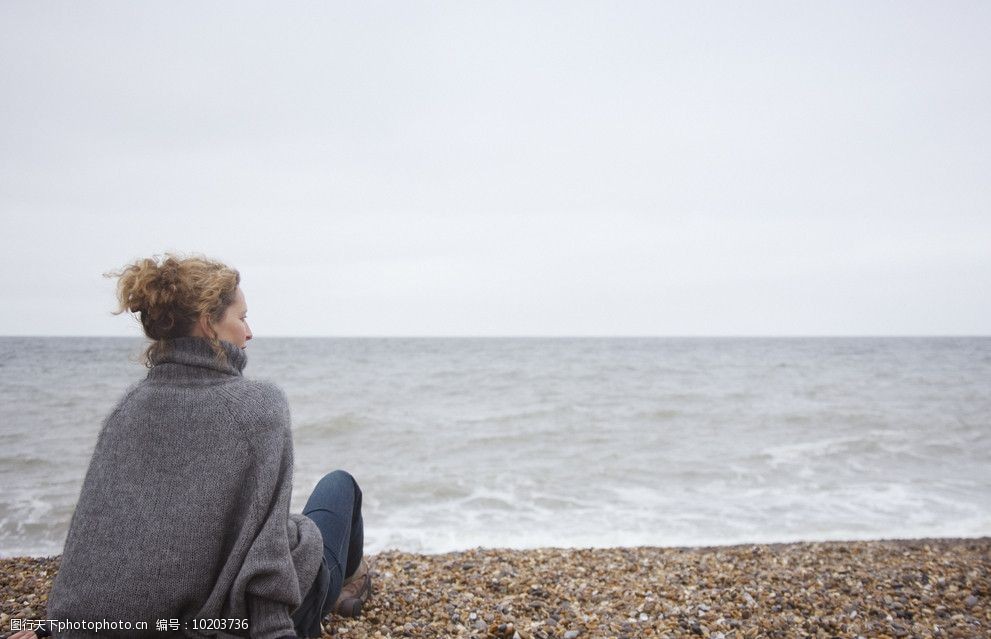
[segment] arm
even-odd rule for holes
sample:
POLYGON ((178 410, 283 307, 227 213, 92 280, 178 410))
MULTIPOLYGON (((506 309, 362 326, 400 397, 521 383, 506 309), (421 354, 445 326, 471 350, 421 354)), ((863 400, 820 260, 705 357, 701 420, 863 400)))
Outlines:
POLYGON ((291 556, 288 532, 288 519, 292 485, 293 453, 288 404, 282 391, 271 385, 259 385, 247 406, 248 413, 243 423, 250 459, 245 485, 247 510, 245 518, 245 526, 251 537, 242 565, 234 581, 231 596, 243 600, 248 614, 250 637, 262 639, 279 639, 296 634, 289 612, 300 605, 304 594, 300 589, 296 568, 291 556))

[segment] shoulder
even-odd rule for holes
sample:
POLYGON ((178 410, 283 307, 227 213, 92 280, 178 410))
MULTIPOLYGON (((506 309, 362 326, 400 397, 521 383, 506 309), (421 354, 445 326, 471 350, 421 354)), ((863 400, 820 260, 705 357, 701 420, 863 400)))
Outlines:
POLYGON ((134 397, 139 395, 146 390, 147 386, 146 380, 140 380, 130 384, 118 399, 113 411, 114 412, 118 412, 130 402, 131 402, 134 397))
POLYGON ((274 383, 266 380, 259 380, 243 378, 239 378, 230 385, 232 391, 242 400, 253 406, 261 407, 272 406, 288 406, 288 399, 283 389, 274 383))
POLYGON ((133 415, 136 410, 140 411, 140 406, 149 393, 147 380, 141 380, 131 384, 119 398, 110 413, 104 418, 103 422, 104 426, 114 421, 129 415, 133 415))
POLYGON ((288 399, 282 388, 269 381, 240 378, 235 382, 225 385, 231 401, 231 408, 238 415, 238 420, 249 432, 254 430, 289 429, 291 420, 288 399))

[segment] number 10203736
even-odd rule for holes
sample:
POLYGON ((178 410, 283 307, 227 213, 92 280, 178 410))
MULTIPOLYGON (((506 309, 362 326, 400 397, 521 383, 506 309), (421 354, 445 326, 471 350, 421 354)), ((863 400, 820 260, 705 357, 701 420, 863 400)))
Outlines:
POLYGON ((248 619, 228 618, 221 618, 217 619, 193 619, 189 622, 194 630, 245 630, 249 628, 248 619))

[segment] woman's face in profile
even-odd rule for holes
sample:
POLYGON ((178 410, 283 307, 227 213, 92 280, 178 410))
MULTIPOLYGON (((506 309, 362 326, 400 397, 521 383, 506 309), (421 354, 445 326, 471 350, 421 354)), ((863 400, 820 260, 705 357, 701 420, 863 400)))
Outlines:
POLYGON ((247 310, 246 301, 242 291, 239 286, 236 290, 234 302, 227 308, 221 320, 213 326, 218 339, 227 341, 243 349, 253 336, 246 320, 247 310))

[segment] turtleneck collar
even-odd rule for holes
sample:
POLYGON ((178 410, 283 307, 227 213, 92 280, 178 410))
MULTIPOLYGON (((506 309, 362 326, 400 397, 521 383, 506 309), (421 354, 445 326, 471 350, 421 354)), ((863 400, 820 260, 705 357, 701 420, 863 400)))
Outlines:
POLYGON ((219 341, 227 358, 219 360, 209 340, 198 337, 183 337, 167 341, 168 347, 163 354, 151 358, 152 367, 149 373, 149 378, 162 379, 199 378, 217 377, 224 375, 241 376, 248 359, 244 350, 227 341, 219 341))

